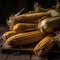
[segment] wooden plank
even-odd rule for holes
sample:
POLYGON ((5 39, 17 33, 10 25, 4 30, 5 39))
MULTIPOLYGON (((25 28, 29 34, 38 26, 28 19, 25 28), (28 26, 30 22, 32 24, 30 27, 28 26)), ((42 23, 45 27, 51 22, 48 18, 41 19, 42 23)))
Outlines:
POLYGON ((18 59, 19 60, 30 60, 30 55, 28 54, 21 54, 18 59))
POLYGON ((24 54, 18 55, 10 54, 7 58, 7 60, 29 60, 30 59, 30 55, 24 54))
POLYGON ((9 55, 6 60, 18 60, 18 55, 10 54, 9 55))
POLYGON ((31 60, 41 60, 41 57, 40 57, 36 55, 32 55, 31 60))
POLYGON ((13 47, 15 48, 8 46, 10 45, 4 44, 3 43, 3 47, 1 49, 3 53, 13 53, 17 52, 15 53, 20 52, 21 55, 21 53, 26 54, 34 54, 33 50, 34 49, 28 46, 28 48, 26 47, 13 47))
POLYGON ((43 56, 32 55, 31 60, 48 60, 48 58, 43 56))
POLYGON ((10 49, 6 48, 1 48, 3 54, 4 53, 18 53, 19 52, 21 54, 34 54, 33 50, 30 48, 20 48, 22 49, 18 48, 17 49, 15 48, 10 48, 12 49, 8 48, 10 49))
POLYGON ((9 54, 5 54, 1 53, 1 50, 0 53, 0 60, 6 60, 6 59, 8 55, 9 54))

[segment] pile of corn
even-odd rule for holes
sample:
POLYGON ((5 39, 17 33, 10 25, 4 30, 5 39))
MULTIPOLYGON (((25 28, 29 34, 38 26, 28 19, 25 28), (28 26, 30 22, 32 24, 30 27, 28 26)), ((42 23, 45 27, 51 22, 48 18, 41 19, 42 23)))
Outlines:
POLYGON ((5 32, 2 37, 4 37, 2 38, 6 41, 4 42, 9 45, 14 47, 15 46, 20 46, 29 44, 37 42, 38 43, 34 48, 34 50, 35 54, 39 55, 43 55, 49 51, 53 46, 54 45, 55 45, 56 40, 55 42, 54 38, 56 35, 56 31, 58 31, 60 27, 60 17, 59 16, 53 17, 49 16, 50 14, 46 12, 41 12, 39 13, 25 14, 19 15, 17 14, 13 16, 9 17, 8 25, 9 27, 9 31, 5 32))

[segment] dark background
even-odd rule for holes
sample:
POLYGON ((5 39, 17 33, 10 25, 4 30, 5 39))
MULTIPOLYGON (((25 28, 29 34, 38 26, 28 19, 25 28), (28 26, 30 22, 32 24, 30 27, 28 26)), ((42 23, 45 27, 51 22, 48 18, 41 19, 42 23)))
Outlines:
POLYGON ((0 0, 0 23, 6 23, 6 21, 11 14, 19 12, 22 8, 25 8, 24 12, 26 12, 30 10, 33 10, 33 6, 34 2, 38 1, 39 3, 39 5, 40 3, 42 7, 47 8, 51 8, 52 5, 56 5, 56 0, 0 0))

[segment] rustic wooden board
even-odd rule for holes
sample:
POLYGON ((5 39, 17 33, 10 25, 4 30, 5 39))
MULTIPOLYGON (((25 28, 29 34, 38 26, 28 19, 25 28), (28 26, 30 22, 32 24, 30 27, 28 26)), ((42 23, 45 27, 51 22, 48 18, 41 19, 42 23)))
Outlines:
POLYGON ((6 60, 18 60, 18 56, 13 54, 9 54, 6 60))
POLYGON ((5 54, 1 53, 1 49, 0 51, 0 60, 6 60, 8 55, 9 54, 5 54))
POLYGON ((18 60, 30 60, 30 55, 28 54, 20 54, 18 58, 18 60))
POLYGON ((6 60, 30 60, 30 55, 28 54, 23 54, 25 55, 21 54, 16 55, 14 54, 9 54, 6 60))
POLYGON ((18 51, 21 55, 21 53, 26 54, 34 54, 33 47, 34 49, 33 45, 34 46, 32 43, 32 47, 29 45, 17 47, 11 47, 8 45, 4 44, 2 48, 1 49, 2 53, 16 53, 17 55, 18 51))
MULTIPOLYGON (((11 47, 5 44, 4 44, 2 48, 1 49, 2 53, 9 53, 22 54, 34 54, 34 53, 33 49, 35 45, 30 46, 32 45, 29 46, 29 45, 18 47, 11 47)), ((52 49, 46 54, 44 55, 49 56, 53 56, 53 58, 56 54, 56 56, 60 56, 60 50, 57 50, 59 49, 55 47, 57 46, 53 47, 53 49, 52 49)))
POLYGON ((42 57, 36 55, 32 55, 31 60, 42 60, 42 57))

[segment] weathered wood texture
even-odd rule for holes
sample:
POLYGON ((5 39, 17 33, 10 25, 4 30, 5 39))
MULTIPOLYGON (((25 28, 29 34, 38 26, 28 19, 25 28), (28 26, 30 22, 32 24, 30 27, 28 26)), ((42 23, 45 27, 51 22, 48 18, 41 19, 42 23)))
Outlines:
POLYGON ((9 54, 2 54, 0 50, 0 60, 6 60, 6 59, 8 55, 9 54))

